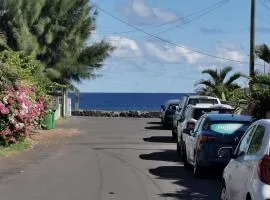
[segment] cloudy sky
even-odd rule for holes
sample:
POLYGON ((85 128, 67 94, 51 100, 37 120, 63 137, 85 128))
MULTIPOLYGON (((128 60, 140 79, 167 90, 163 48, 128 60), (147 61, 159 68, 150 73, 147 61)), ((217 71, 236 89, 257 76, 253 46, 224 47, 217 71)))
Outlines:
MULTIPOLYGON (((240 71, 248 73, 248 64, 245 64, 249 59, 249 27, 250 1, 246 0, 203 0, 162 0, 95 0, 94 2, 102 9, 114 16, 145 32, 139 31, 116 19, 101 10, 97 21, 97 30, 88 41, 89 43, 103 39, 108 41, 117 48, 110 59, 106 60, 102 69, 96 72, 101 76, 94 80, 83 82, 79 87, 82 92, 176 92, 193 92, 195 82, 203 78, 201 71, 207 68, 218 68, 229 65, 234 67, 234 71, 240 71), (232 60, 240 61, 244 62, 244 64, 210 57, 204 54, 197 53, 197 51, 232 60), (147 33, 157 36, 155 37, 147 35, 147 33)), ((266 0, 257 1, 257 8, 256 25, 257 27, 256 44, 264 43, 268 43, 270 32, 270 2, 266 0)), ((263 66, 257 66, 257 69, 263 70, 263 66)))

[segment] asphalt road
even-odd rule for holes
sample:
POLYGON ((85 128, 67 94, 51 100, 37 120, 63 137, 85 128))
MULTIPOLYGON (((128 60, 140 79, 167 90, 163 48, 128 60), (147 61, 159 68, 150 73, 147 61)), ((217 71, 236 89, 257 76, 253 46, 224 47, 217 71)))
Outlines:
POLYGON ((77 128, 83 131, 82 134, 66 141, 56 147, 44 148, 40 151, 27 153, 27 158, 22 158, 23 165, 17 160, 10 169, 6 168, 4 172, 0 170, 0 200, 37 200, 140 200, 179 199, 202 200, 207 199, 214 200, 218 199, 219 187, 219 182, 218 177, 212 176, 208 179, 196 180, 192 177, 192 172, 184 169, 183 164, 178 161, 175 150, 175 144, 172 140, 170 131, 166 130, 162 130, 157 120, 145 119, 118 119, 96 118, 74 118, 60 127, 63 128, 77 128))

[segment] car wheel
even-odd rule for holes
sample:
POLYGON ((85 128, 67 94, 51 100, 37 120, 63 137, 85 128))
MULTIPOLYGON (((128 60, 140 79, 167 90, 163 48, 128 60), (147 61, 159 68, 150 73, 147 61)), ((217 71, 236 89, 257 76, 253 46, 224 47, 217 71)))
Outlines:
POLYGON ((183 141, 179 142, 181 143, 180 148, 181 148, 180 153, 181 151, 181 158, 184 162, 187 158, 185 149, 184 145, 185 146, 184 142, 183 141))
POLYGON ((223 184, 222 187, 221 191, 220 200, 228 200, 228 196, 227 191, 225 184, 223 184))
POLYGON ((195 160, 194 165, 193 174, 195 178, 202 178, 203 172, 203 170, 201 166, 200 167, 197 161, 197 156, 195 156, 195 160))
POLYGON ((176 139, 177 138, 177 134, 174 130, 174 127, 172 130, 172 135, 173 139, 176 139))
POLYGON ((252 200, 252 199, 250 195, 251 194, 247 194, 246 200, 252 200))
POLYGON ((178 142, 176 142, 177 150, 177 156, 181 157, 181 150, 180 146, 178 142))
POLYGON ((184 168, 187 169, 191 169, 191 165, 186 158, 183 162, 184 162, 184 168))

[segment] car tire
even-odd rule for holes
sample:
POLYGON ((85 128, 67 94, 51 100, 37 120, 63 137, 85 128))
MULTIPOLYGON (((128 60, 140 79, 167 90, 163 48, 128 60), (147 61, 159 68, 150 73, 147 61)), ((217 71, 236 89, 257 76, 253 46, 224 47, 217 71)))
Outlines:
POLYGON ((184 161, 188 158, 187 157, 185 149, 185 145, 183 141, 179 142, 181 143, 180 146, 181 157, 182 161, 184 161))
POLYGON ((181 158, 181 149, 179 144, 177 140, 176 144, 177 150, 176 149, 177 155, 178 156, 181 158))
POLYGON ((202 178, 203 172, 203 168, 200 166, 199 165, 197 161, 197 157, 195 154, 195 159, 193 171, 193 174, 195 178, 202 178))
POLYGON ((220 200, 228 200, 228 196, 226 186, 225 184, 222 184, 222 187, 220 196, 220 200))
POLYGON ((252 199, 250 195, 251 194, 247 194, 246 200, 252 200, 252 199))
POLYGON ((184 168, 188 170, 191 169, 191 165, 186 158, 183 162, 184 162, 184 168))
POLYGON ((173 139, 176 139, 177 138, 177 134, 174 130, 173 128, 172 130, 172 135, 173 139))

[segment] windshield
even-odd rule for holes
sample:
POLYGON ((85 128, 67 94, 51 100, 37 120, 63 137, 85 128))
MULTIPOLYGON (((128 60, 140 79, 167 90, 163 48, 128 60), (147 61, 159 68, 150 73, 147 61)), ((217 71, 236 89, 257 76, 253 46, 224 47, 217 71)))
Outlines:
POLYGON ((208 130, 210 130, 214 132, 215 133, 220 134, 231 135, 237 133, 242 133, 246 131, 251 124, 251 122, 211 122, 208 126, 208 130))
POLYGON ((194 119, 198 120, 202 115, 207 113, 224 114, 232 114, 233 110, 229 109, 219 109, 203 108, 197 108, 194 110, 193 117, 194 119))
POLYGON ((218 104, 218 103, 217 99, 189 99, 188 104, 191 105, 195 105, 201 103, 210 104, 214 104, 212 105, 217 104, 218 104))
POLYGON ((179 104, 170 104, 167 109, 170 110, 174 110, 172 109, 174 105, 175 106, 177 110, 179 108, 179 104))

